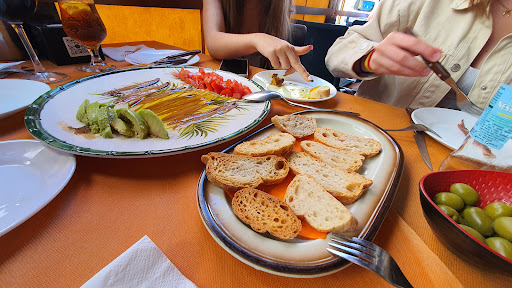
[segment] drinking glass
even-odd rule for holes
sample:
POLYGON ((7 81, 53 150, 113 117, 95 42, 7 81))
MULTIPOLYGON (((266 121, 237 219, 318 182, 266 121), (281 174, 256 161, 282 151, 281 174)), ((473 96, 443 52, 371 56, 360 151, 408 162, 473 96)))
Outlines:
POLYGON ((101 43, 107 36, 106 28, 97 11, 93 0, 60 0, 59 3, 60 14, 64 32, 72 39, 84 45, 89 51, 91 55, 91 62, 86 65, 78 67, 79 70, 87 72, 104 72, 113 70, 116 68, 114 65, 105 63, 101 58, 99 54, 99 48, 101 43))
POLYGON ((0 0, 0 19, 7 21, 15 30, 29 55, 34 67, 34 72, 30 72, 24 73, 22 77, 23 79, 34 80, 46 83, 54 83, 69 79, 68 75, 61 73, 47 71, 41 64, 24 30, 22 23, 25 20, 35 13, 37 5, 37 0, 0 0))

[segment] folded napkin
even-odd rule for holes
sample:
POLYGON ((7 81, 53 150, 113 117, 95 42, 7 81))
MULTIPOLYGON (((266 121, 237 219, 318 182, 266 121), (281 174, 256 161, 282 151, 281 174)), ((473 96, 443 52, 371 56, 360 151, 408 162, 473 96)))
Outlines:
POLYGON ((0 70, 14 66, 22 63, 26 61, 19 61, 17 62, 8 62, 0 63, 0 70))
POLYGON ((155 50, 154 48, 150 48, 145 46, 145 45, 140 44, 142 45, 133 46, 113 47, 108 47, 102 48, 104 54, 118 62, 125 61, 125 52, 130 51, 134 51, 138 48, 141 48, 137 51, 151 50, 155 50))
POLYGON ((94 287, 121 287, 125 288, 134 287, 177 287, 189 288, 198 287, 185 277, 168 259, 151 240, 149 237, 145 236, 94 276, 82 286, 83 288, 94 287))

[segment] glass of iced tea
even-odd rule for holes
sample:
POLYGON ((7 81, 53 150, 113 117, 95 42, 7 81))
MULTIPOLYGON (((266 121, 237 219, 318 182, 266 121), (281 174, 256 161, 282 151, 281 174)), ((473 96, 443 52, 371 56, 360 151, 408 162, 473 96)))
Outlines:
POLYGON ((91 61, 88 65, 81 66, 77 69, 87 72, 104 72, 116 69, 114 65, 105 63, 101 58, 99 54, 99 49, 100 45, 107 35, 106 28, 97 11, 93 0, 59 0, 59 7, 63 29, 68 36, 74 40, 84 45, 89 51, 91 55, 91 61))

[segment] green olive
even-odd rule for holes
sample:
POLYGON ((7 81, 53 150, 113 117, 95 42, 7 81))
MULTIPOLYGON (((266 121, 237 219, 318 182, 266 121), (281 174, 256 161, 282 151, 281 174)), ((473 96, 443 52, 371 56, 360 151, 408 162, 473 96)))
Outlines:
POLYGON ((498 218, 499 217, 507 217, 512 216, 512 206, 507 204, 506 203, 497 201, 489 204, 485 206, 484 211, 490 216, 494 219, 498 218))
POLYGON ((488 237, 494 235, 494 230, 492 226, 492 222, 493 222, 492 218, 488 215, 481 209, 477 207, 469 207, 471 208, 464 209, 461 214, 469 226, 476 230, 484 236, 488 237))
POLYGON ((500 217, 496 219, 495 219, 493 223, 493 227, 497 235, 512 242, 512 217, 500 217))
POLYGON ((433 201, 438 205, 445 205, 449 206, 458 211, 460 211, 463 207, 464 209, 464 202, 461 197, 455 194, 448 192, 442 192, 435 195, 433 201))
POLYGON ((486 244, 492 249, 498 253, 506 257, 507 258, 512 260, 512 243, 509 241, 503 238, 499 237, 490 237, 485 240, 486 244))
POLYGON ((460 223, 460 219, 462 218, 456 210, 449 206, 442 204, 438 205, 438 207, 448 216, 455 221, 455 222, 460 223))
POLYGON ((482 242, 486 243, 485 242, 485 238, 479 232, 472 228, 466 225, 460 224, 459 226, 461 227, 470 234, 482 242))
POLYGON ((455 183, 450 186, 450 192, 455 194, 461 197, 466 205, 474 205, 479 200, 479 196, 476 190, 470 186, 466 184, 462 183, 455 183))

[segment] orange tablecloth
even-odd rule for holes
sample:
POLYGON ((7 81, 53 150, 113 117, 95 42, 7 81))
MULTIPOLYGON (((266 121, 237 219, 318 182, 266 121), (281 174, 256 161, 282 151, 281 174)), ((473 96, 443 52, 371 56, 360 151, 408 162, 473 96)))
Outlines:
MULTIPOLYGON (((77 164, 74 176, 60 194, 44 208, 24 223, 0 238, 0 287, 79 287, 145 235, 149 236, 183 274, 200 287, 372 287, 389 284, 369 271, 354 264, 332 275, 315 278, 301 279, 278 276, 259 271, 239 261, 218 245, 205 228, 199 215, 196 200, 197 183, 204 166, 200 160, 200 156, 211 151, 220 151, 234 143, 236 140, 198 151, 179 155, 144 159, 117 159, 76 156, 77 164)), ((392 207, 375 239, 375 243, 387 250, 395 258, 414 287, 508 287, 512 278, 478 268, 460 260, 442 245, 433 234, 422 213, 417 185, 421 177, 429 172, 418 151, 411 132, 390 132, 402 147, 405 157, 405 165, 400 185, 392 207)), ((316 106, 361 112, 362 117, 382 127, 389 128, 405 127, 410 123, 406 110, 340 93, 337 97, 316 106)), ((32 138, 23 123, 24 112, 20 112, 0 121, 0 141, 32 138)), ((427 136, 426 140, 434 167, 438 167, 450 151, 427 136)), ((255 130, 269 124, 272 116, 298 111, 297 109, 275 101, 268 116, 255 130)), ((42 61, 48 70, 57 70, 70 74, 72 80, 91 74, 75 71, 75 65, 57 67, 46 61, 42 61)), ((220 62, 202 54, 198 66, 218 68, 220 62)), ((149 47, 164 49, 174 48, 154 41, 123 44, 144 44, 149 47)), ((128 63, 114 62, 119 68, 128 67, 128 63)), ((261 70, 251 67, 251 76, 261 70)))

